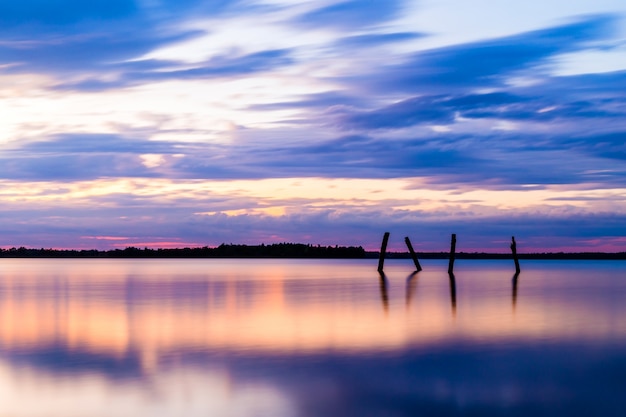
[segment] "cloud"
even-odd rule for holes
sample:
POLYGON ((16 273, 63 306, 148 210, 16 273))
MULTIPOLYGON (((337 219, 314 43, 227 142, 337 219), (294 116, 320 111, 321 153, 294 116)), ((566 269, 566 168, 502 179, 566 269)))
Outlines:
POLYGON ((100 91, 115 88, 120 88, 145 83, 172 80, 189 80, 243 76, 268 71, 289 65, 294 61, 289 56, 289 50, 267 50, 244 55, 224 56, 217 56, 203 63, 195 64, 192 68, 176 69, 182 65, 172 62, 151 60, 134 62, 130 65, 125 64, 108 66, 110 70, 120 69, 121 74, 113 81, 109 81, 90 78, 78 82, 57 84, 54 89, 61 90, 100 91))
POLYGON ((573 121, 577 123, 584 119, 597 121, 602 118, 623 118, 626 114, 626 97, 620 92, 614 92, 614 97, 590 97, 582 96, 565 98, 547 93, 543 95, 532 96, 517 94, 502 91, 493 93, 450 95, 427 95, 410 98, 375 110, 361 111, 348 108, 336 108, 334 116, 339 126, 344 129, 374 130, 379 129, 395 129, 418 125, 452 125, 459 119, 493 119, 513 121, 530 121, 536 123, 542 123, 559 120, 573 121))
POLYGON ((605 93, 610 92, 617 93, 626 90, 626 70, 619 71, 558 77, 552 78, 550 84, 540 86, 541 91, 555 92, 561 94, 568 95, 572 93, 594 95, 598 93, 605 93))
POLYGON ((105 72, 124 69, 123 65, 116 67, 116 65, 141 56, 159 47, 189 39, 202 33, 198 31, 182 30, 163 30, 148 22, 143 22, 141 18, 128 21, 116 21, 107 26, 101 24, 90 30, 77 29, 73 32, 66 28, 67 34, 50 33, 46 30, 24 30, 23 39, 9 40, 0 43, 0 63, 7 66, 3 72, 8 73, 41 73, 62 76, 84 75, 94 71, 105 72), (141 31, 137 31, 137 26, 144 26, 141 31))
MULTIPOLYGON (((573 149, 580 150, 599 157, 621 160, 622 161, 626 160, 626 131, 618 131, 613 133, 601 135, 587 136, 571 137, 564 141, 566 145, 573 149)), ((607 175, 611 170, 603 170, 607 175)), ((623 176, 626 169, 621 172, 623 176)))
POLYGON ((296 96, 292 101, 266 103, 253 105, 248 108, 251 110, 273 110, 292 109, 323 110, 333 107, 339 106, 356 107, 367 106, 369 101, 366 97, 339 91, 329 91, 327 92, 308 94, 296 96))
POLYGON ((392 44, 419 39, 429 35, 416 32, 393 32, 391 33, 379 33, 349 36, 339 39, 336 43, 337 47, 350 49, 357 48, 368 48, 374 46, 392 44))
MULTIPOLYGON (((66 7, 51 11, 48 2, 33 1, 0 5, 0 71, 5 86, 18 85, 24 92, 2 87, 9 108, 21 121, 1 132, 16 145, 0 150, 0 180, 57 181, 64 184, 105 178, 149 181, 148 190, 156 179, 195 181, 280 178, 351 178, 372 179, 411 178, 427 189, 461 193, 471 190, 520 190, 529 185, 547 192, 553 184, 571 184, 573 188, 620 189, 625 186, 626 72, 560 76, 552 69, 559 56, 611 45, 614 15, 586 17, 572 23, 515 35, 422 50, 416 40, 429 35, 393 27, 391 22, 403 12, 403 2, 344 2, 292 17, 298 6, 287 11, 263 10, 262 23, 272 22, 283 34, 294 34, 296 39, 268 39, 270 32, 250 30, 250 37, 225 40, 217 17, 227 17, 238 25, 247 3, 199 0, 138 2, 112 1, 110 10, 102 11, 105 3, 61 1, 66 7), (50 123, 34 112, 56 106, 63 109, 85 103, 97 110, 50 123), (192 63, 153 52, 183 43, 202 57, 192 63), (128 106, 127 128, 108 119, 127 110, 112 107, 122 98, 144 100, 128 106), (215 144, 204 136, 220 130, 210 124, 238 125, 215 144), (31 90, 23 80, 39 73, 47 77, 31 77, 57 91, 31 90), (202 81, 177 84, 175 92, 145 86, 171 80, 202 81), (167 123, 155 122, 151 115, 167 113, 170 99, 176 106, 167 123), (97 92, 145 85, 116 95, 97 92), (62 131, 55 135, 36 137, 35 131, 62 131), (242 80, 233 91, 223 80, 242 80), (185 142, 171 138, 185 129, 185 142), (101 134, 104 125, 118 133, 101 134), (157 96, 160 108, 150 107, 157 96)), ((205 239, 217 244, 231 235, 260 242, 276 238, 295 241, 314 235, 324 243, 337 243, 338 230, 363 242, 372 233, 378 245, 379 231, 388 225, 400 233, 406 225, 437 235, 448 234, 450 228, 479 236, 519 233, 528 237, 543 230, 564 237, 577 221, 596 222, 599 235, 608 236, 616 224, 610 212, 620 201, 585 200, 596 210, 607 209, 593 218, 567 212, 561 227, 554 216, 540 211, 538 223, 517 213, 510 222, 506 212, 478 216, 477 202, 460 203, 435 212, 390 209, 390 201, 359 210, 343 203, 280 216, 263 215, 260 198, 174 196, 167 202, 153 198, 140 199, 121 191, 90 202, 109 207, 84 212, 83 229, 92 221, 94 235, 99 233, 99 217, 107 218, 112 234, 126 233, 129 223, 110 220, 132 213, 132 235, 155 240, 154 225, 168 230, 161 237, 185 236, 194 241, 205 239)), ((34 206, 28 215, 42 221, 41 234, 75 236, 78 226, 67 229, 47 216, 69 219, 82 212, 60 204, 49 214, 34 206)), ((9 216, 18 224, 29 223, 17 210, 9 216)), ((562 199, 564 210, 584 200, 562 199)), ((35 243, 37 226, 28 232, 35 243)), ((592 234, 587 235, 571 237, 581 242, 592 234)), ((303 207, 311 202, 292 199, 303 207)))
POLYGON ((163 178, 223 180, 302 177, 343 178, 386 178, 419 177, 435 188, 444 186, 451 190, 471 185, 485 189, 517 189, 521 185, 599 183, 606 187, 623 186, 626 171, 620 164, 624 154, 623 134, 610 135, 600 141, 597 136, 572 138, 568 135, 543 138, 544 143, 536 144, 531 136, 515 132, 486 135, 479 137, 467 135, 431 134, 427 136, 389 139, 381 135, 347 135, 328 140, 288 145, 279 144, 258 146, 244 143, 237 145, 156 141, 145 138, 120 135, 88 134, 73 134, 57 135, 44 140, 24 143, 0 154, 0 178, 11 179, 50 180, 59 179, 72 180, 106 178, 163 178), (574 154, 576 163, 562 164, 574 154))
POLYGON ((383 108, 372 111, 368 111, 352 112, 339 109, 337 118, 340 126, 349 129, 355 128, 369 130, 395 128, 399 128, 421 124, 451 124, 454 120, 454 110, 448 108, 444 105, 438 104, 439 97, 430 96, 428 97, 417 97, 405 100, 383 108))
POLYGON ((390 89, 394 91, 452 91, 460 89, 477 89, 504 85, 508 78, 516 74, 536 67, 558 54, 577 51, 588 47, 590 42, 604 39, 609 36, 616 20, 614 16, 607 15, 586 18, 577 22, 546 29, 528 32, 517 35, 417 52, 400 64, 382 65, 369 77, 355 77, 353 81, 362 84, 371 85, 385 91, 390 89))
POLYGON ((141 139, 125 138, 121 136, 108 134, 66 134, 51 137, 46 140, 23 143, 20 147, 5 150, 0 155, 0 178, 6 178, 28 180, 69 180, 92 179, 107 177, 152 177, 164 175, 163 173, 149 168, 140 155, 147 154, 160 154, 171 155, 177 153, 175 143, 158 142, 141 139))
POLYGON ((48 154, 61 155, 72 153, 140 153, 156 152, 161 153, 165 152, 171 153, 176 143, 168 142, 164 142, 150 141, 138 138, 128 138, 113 134, 89 134, 69 133, 52 136, 46 140, 33 141, 22 144, 19 148, 13 148, 23 154, 34 155, 48 154))
POLYGON ((311 28, 330 27, 346 30, 356 30, 380 24, 393 19, 399 15, 403 5, 403 1, 399 0, 371 0, 367 2, 363 2, 358 0, 347 0, 314 10, 299 16, 295 22, 298 26, 302 26, 311 28))
POLYGON ((242 145, 238 147, 195 143, 182 144, 138 138, 128 138, 117 135, 87 134, 66 134, 53 136, 47 140, 25 143, 20 147, 5 151, 2 160, 1 177, 15 179, 70 179, 110 177, 172 176, 176 178, 192 178, 215 179, 284 177, 294 176, 359 177, 381 178, 430 174, 434 171, 459 172, 475 158, 453 150, 440 150, 421 141, 390 142, 363 136, 348 136, 313 145, 289 146, 272 146, 258 149, 251 145, 242 145), (153 167, 146 166, 141 158, 141 154, 158 154, 163 156, 163 164, 153 167))
POLYGON ((139 83, 173 79, 191 79, 249 74, 290 64, 287 51, 278 49, 259 50, 247 53, 224 52, 190 68, 188 63, 141 58, 156 50, 206 35, 210 29, 189 29, 184 24, 188 19, 215 18, 227 12, 237 10, 238 2, 189 0, 178 2, 162 0, 141 5, 133 1, 125 0, 82 2, 74 0, 63 0, 61 5, 40 0, 27 0, 21 3, 7 2, 0 6, 0 20, 5 19, 6 26, 0 30, 0 74, 40 73, 53 76, 59 81, 55 88, 94 91, 123 87, 139 83))

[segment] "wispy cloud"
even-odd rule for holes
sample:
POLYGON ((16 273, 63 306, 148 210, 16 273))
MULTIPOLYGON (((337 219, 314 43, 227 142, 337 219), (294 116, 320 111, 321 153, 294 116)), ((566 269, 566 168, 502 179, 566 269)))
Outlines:
POLYGON ((626 69, 613 54, 602 72, 563 71, 564 56, 622 50, 621 9, 574 17, 563 11, 563 20, 513 33, 500 26, 490 38, 454 41, 410 23, 427 6, 415 1, 259 2, 183 0, 82 2, 25 0, 0 4, 0 110, 5 117, 0 128, 0 174, 8 204, 3 210, 7 222, 0 234, 36 244, 61 235, 70 245, 82 236, 134 237, 138 241, 225 242, 288 240, 353 244, 377 239, 381 228, 422 230, 433 244, 453 230, 475 237, 468 246, 496 248, 495 236, 516 234, 538 247, 556 247, 556 237, 570 239, 581 247, 619 234, 623 201, 615 197, 625 188, 626 69), (292 184, 268 187, 267 183, 281 179, 304 183, 301 189, 292 184), (352 194, 353 180, 376 184, 352 194), (319 189, 341 188, 341 196, 318 195, 319 189), (24 196, 23 187, 54 191, 24 196), (418 185, 395 188, 399 181, 418 185), (582 224, 576 234, 567 228, 582 224))
POLYGON ((607 38, 614 27, 617 17, 605 16, 585 18, 577 22, 546 29, 533 31, 517 35, 421 51, 408 56, 402 63, 389 65, 382 64, 366 78, 356 77, 354 81, 384 90, 434 92, 484 89, 505 86, 511 77, 525 75, 525 71, 533 70, 533 77, 537 71, 539 76, 549 75, 537 67, 547 63, 549 59, 559 54, 581 50, 589 47, 591 42, 607 38))
POLYGON ((300 26, 317 28, 322 27, 332 27, 347 30, 358 30, 367 28, 369 26, 382 24, 398 16, 402 9, 403 3, 401 0, 372 0, 366 3, 356 0, 347 0, 349 1, 336 2, 324 7, 312 10, 298 17, 295 22, 300 26))

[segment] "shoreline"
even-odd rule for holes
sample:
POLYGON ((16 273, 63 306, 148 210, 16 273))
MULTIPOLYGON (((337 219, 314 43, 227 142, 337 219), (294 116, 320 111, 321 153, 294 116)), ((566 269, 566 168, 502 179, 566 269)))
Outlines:
MULTIPOLYGON (((379 251, 367 251, 360 247, 325 246, 305 244, 281 243, 268 245, 230 245, 223 244, 214 248, 207 247, 191 248, 158 249, 129 247, 122 249, 103 250, 45 249, 21 248, 0 249, 0 258, 135 258, 183 258, 209 258, 274 259, 379 259, 379 251)), ((626 260, 626 252, 545 252, 541 253, 518 253, 518 259, 553 260, 626 260)), ((455 259, 512 259, 512 253, 460 252, 456 252, 455 259)), ((418 259, 449 259, 449 252, 416 252, 418 259)), ((385 259, 412 259, 409 252, 387 252, 385 259)))

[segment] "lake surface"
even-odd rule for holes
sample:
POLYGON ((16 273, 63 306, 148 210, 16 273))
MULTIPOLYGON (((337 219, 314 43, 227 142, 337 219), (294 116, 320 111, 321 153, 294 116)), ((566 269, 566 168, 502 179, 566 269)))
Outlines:
POLYGON ((412 275, 411 260, 386 260, 386 282, 378 277, 376 260, 197 260, 0 259, 0 417, 197 416, 454 416, 626 416, 626 261, 522 261, 522 274, 514 281, 512 261, 456 260, 454 283, 448 278, 446 261, 424 260, 422 273, 412 275))

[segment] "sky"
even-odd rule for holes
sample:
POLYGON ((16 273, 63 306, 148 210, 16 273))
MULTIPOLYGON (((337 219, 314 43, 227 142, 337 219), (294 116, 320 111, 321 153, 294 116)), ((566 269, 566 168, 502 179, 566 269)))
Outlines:
POLYGON ((384 231, 391 232, 389 250, 404 250, 404 236, 409 236, 418 252, 448 250, 451 233, 457 233, 457 251, 507 252, 511 236, 515 234, 519 252, 566 251, 626 251, 626 3, 622 0, 367 0, 90 0, 7 0, 0 3, 0 247, 70 248, 183 247, 287 242, 358 246, 377 251, 384 231))

